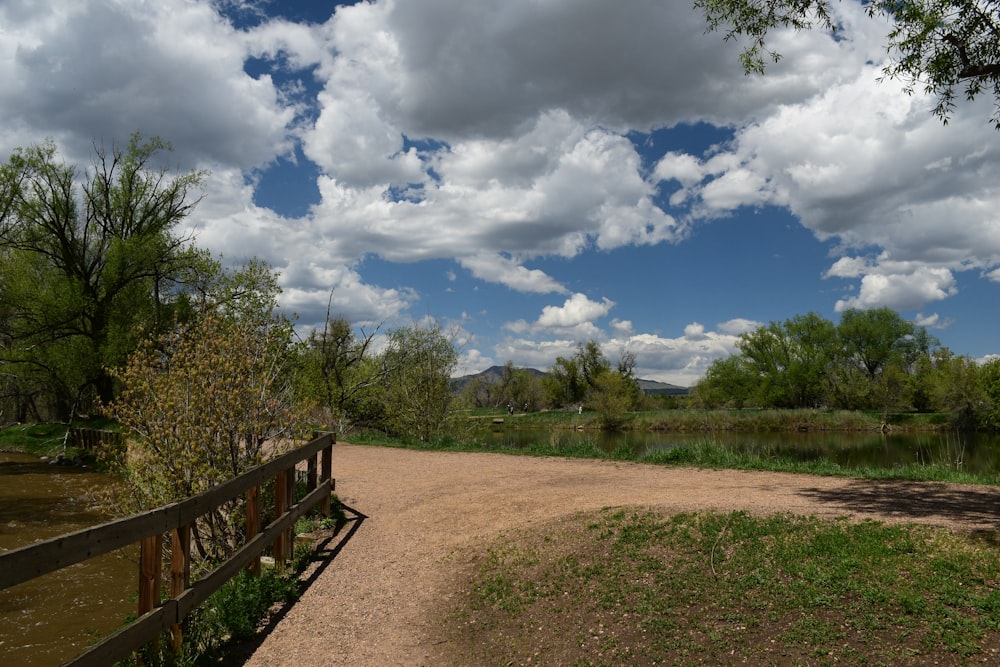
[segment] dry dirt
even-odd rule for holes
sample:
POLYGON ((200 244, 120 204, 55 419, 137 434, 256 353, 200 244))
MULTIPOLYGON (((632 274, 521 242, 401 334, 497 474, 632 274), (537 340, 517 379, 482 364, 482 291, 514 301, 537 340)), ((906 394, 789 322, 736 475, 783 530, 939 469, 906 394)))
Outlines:
POLYGON ((311 573, 307 590, 266 632, 245 663, 251 667, 348 665, 363 667, 446 664, 447 648, 436 624, 436 614, 453 588, 455 578, 475 550, 514 530, 546 525, 579 511, 614 506, 652 506, 668 511, 745 510, 761 514, 783 512, 937 524, 968 531, 996 531, 1000 526, 1000 489, 992 487, 864 481, 787 474, 668 468, 632 463, 526 457, 487 453, 426 452, 338 443, 334 448, 334 472, 338 496, 354 513, 338 536, 321 547, 326 556, 311 573))

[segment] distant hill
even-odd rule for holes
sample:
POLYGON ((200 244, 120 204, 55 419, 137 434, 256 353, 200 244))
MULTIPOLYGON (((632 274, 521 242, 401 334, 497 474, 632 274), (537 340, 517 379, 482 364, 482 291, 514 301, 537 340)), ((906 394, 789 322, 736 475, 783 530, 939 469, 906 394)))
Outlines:
POLYGON ((690 392, 690 388, 651 380, 639 379, 638 383, 640 387, 645 393, 653 395, 663 394, 670 395, 686 395, 690 392))
MULTIPOLYGON (((503 375, 504 366, 492 366, 479 373, 452 378, 452 386, 454 391, 461 392, 472 380, 482 379, 491 384, 499 383, 503 375)), ((685 395, 689 393, 690 388, 651 380, 638 379, 639 387, 647 394, 685 395)), ((515 370, 525 370, 539 378, 546 376, 546 373, 533 368, 519 368, 515 370)))
MULTIPOLYGON (((499 383, 503 376, 505 367, 496 365, 475 374, 467 375, 451 379, 452 387, 454 391, 461 391, 472 381, 478 379, 482 379, 491 384, 499 383)), ((517 370, 525 370, 537 377, 543 377, 547 374, 534 368, 514 369, 517 370)))

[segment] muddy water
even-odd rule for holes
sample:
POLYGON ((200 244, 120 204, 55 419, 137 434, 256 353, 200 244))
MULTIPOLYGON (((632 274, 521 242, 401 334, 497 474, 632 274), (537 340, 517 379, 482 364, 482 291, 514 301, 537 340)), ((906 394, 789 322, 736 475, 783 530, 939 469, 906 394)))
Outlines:
MULTIPOLYGON (((59 665, 81 652, 96 639, 118 628, 128 615, 135 612, 134 593, 137 581, 137 569, 134 558, 120 553, 112 553, 39 578, 0 592, 0 663, 3 667, 59 665)), ((98 510, 90 498, 94 490, 107 483, 105 475, 73 467, 51 465, 29 455, 0 453, 0 552, 103 523, 109 518, 98 510)))

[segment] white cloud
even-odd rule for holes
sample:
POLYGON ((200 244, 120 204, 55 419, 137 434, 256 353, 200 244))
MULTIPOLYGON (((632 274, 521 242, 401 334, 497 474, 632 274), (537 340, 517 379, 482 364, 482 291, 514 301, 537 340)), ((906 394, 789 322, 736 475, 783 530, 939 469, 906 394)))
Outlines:
POLYGON ((209 4, 171 0, 155 3, 96 1, 61 4, 10 2, 0 6, 3 45, 0 49, 0 77, 5 83, 0 92, 7 132, 0 134, 0 152, 49 136, 63 144, 71 159, 86 160, 92 140, 123 141, 132 130, 169 139, 177 149, 178 160, 189 167, 202 160, 227 162, 249 168, 263 164, 291 149, 288 130, 296 111, 283 106, 279 93, 268 77, 253 79, 242 70, 247 51, 231 27, 219 19, 209 4))
POLYGON ((939 314, 935 313, 926 315, 922 313, 918 313, 914 319, 914 324, 930 329, 946 329, 954 323, 949 319, 942 318, 939 314))
POLYGON ((592 301, 585 294, 576 293, 564 302, 563 306, 545 306, 537 322, 539 326, 547 328, 570 328, 586 323, 590 323, 607 315, 610 310, 616 304, 605 297, 601 302, 592 301))
POLYGON ((616 318, 611 321, 610 326, 612 331, 618 336, 629 336, 634 333, 634 326, 632 320, 621 320, 616 318))
POLYGON ((475 277, 491 282, 502 284, 522 292, 549 293, 565 293, 567 290, 557 282, 540 270, 530 270, 521 265, 511 258, 498 255, 481 254, 471 257, 464 257, 459 260, 464 267, 470 270, 475 277))
POLYGON ((737 318, 718 324, 718 328, 722 333, 737 337, 742 334, 754 331, 762 326, 762 323, 742 318, 737 318))
POLYGON ((691 323, 684 327, 684 339, 691 341, 698 341, 706 339, 705 328, 701 323, 691 323))
POLYGON ((925 303, 942 300, 957 293, 955 280, 950 270, 942 268, 920 267, 910 273, 870 273, 862 277, 859 293, 855 296, 837 301, 835 308, 838 313, 853 308, 866 309, 880 307, 887 307, 897 310, 908 310, 918 308, 925 303))

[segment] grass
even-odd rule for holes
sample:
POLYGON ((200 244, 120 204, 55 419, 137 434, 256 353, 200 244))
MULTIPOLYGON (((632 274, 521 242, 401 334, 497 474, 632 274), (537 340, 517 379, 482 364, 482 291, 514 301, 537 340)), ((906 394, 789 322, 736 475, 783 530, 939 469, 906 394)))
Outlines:
MULTIPOLYGON (((817 409, 657 409, 626 413, 623 430, 686 432, 740 431, 745 432, 810 431, 875 431, 882 427, 882 413, 871 411, 823 410, 817 409)), ((600 428, 597 412, 585 411, 581 414, 571 410, 555 410, 509 415, 505 410, 478 408, 459 412, 461 416, 474 425, 487 426, 495 419, 503 419, 506 427, 561 429, 600 428)), ((900 413, 888 415, 887 424, 896 430, 913 431, 938 431, 949 427, 948 416, 937 413, 900 413)))
POLYGON ((61 449, 65 438, 66 426, 58 423, 43 423, 12 426, 0 430, 0 451, 17 451, 40 455, 46 455, 55 450, 61 449))
MULTIPOLYGON (((95 463, 93 453, 71 446, 65 446, 67 425, 62 423, 35 423, 10 426, 0 429, 0 451, 9 452, 21 452, 39 456, 55 456, 60 455, 69 460, 85 462, 89 464, 95 463)), ((92 419, 86 421, 73 423, 75 427, 102 430, 113 430, 118 427, 108 419, 92 419)))
POLYGON ((616 508, 591 516, 581 515, 545 531, 510 535, 488 548, 472 571, 471 582, 450 614, 456 664, 668 665, 673 664, 960 664, 986 661, 995 665, 1000 651, 1000 558, 994 545, 941 529, 783 515, 756 517, 742 512, 686 514, 666 517, 649 510, 616 508))
POLYGON ((431 442, 401 440, 370 433, 353 434, 348 439, 355 443, 428 450, 473 452, 498 451, 514 455, 615 460, 627 460, 665 466, 683 466, 722 469, 771 471, 884 480, 933 481, 972 484, 1000 484, 1000 471, 986 472, 969 472, 946 461, 915 462, 890 468, 845 466, 826 459, 800 460, 765 450, 739 451, 714 441, 709 433, 694 436, 690 442, 667 449, 658 449, 637 455, 627 447, 605 452, 596 440, 564 429, 553 429, 548 439, 517 448, 495 446, 491 448, 476 441, 474 434, 464 439, 447 436, 431 442))

